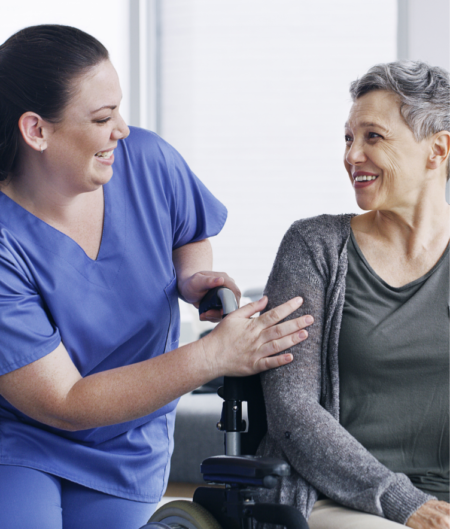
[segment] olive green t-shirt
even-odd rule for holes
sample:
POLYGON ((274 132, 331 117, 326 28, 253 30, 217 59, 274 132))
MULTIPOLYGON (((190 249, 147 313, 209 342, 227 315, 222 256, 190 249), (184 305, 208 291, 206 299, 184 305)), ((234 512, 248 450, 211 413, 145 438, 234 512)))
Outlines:
POLYGON ((370 452, 390 470, 406 474, 416 487, 445 501, 449 500, 449 247, 434 268, 421 278, 399 288, 391 287, 377 275, 365 259, 352 233, 348 245, 348 265, 345 299, 339 345, 340 403, 340 423, 370 452))

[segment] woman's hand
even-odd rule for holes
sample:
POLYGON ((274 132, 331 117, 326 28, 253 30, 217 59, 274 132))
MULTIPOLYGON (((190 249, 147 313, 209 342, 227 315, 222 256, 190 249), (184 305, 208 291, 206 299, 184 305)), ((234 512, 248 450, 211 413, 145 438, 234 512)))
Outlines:
POLYGON ((420 507, 407 521, 406 526, 415 529, 449 529, 450 525, 450 504, 446 502, 434 500, 430 500, 420 507))
POLYGON ((305 328, 313 323, 313 318, 309 316, 304 316, 281 323, 280 322, 301 306, 304 301, 300 298, 295 298, 255 318, 250 318, 255 314, 263 310, 267 304, 268 298, 264 297, 260 300, 249 304, 231 313, 209 334, 199 341, 204 344, 205 360, 210 366, 212 379, 222 375, 231 376, 247 376, 290 363, 294 357, 290 353, 279 355, 277 354, 306 339, 308 334, 305 328))
MULTIPOLYGON (((223 286, 231 290, 235 295, 238 305, 241 297, 241 293, 233 279, 223 272, 202 271, 196 273, 182 281, 178 282, 178 287, 180 295, 185 301, 192 304, 198 308, 200 302, 209 290, 216 287, 223 286)), ((218 310, 211 310, 204 313, 200 316, 200 320, 205 321, 217 322, 221 321, 221 312, 218 310)))

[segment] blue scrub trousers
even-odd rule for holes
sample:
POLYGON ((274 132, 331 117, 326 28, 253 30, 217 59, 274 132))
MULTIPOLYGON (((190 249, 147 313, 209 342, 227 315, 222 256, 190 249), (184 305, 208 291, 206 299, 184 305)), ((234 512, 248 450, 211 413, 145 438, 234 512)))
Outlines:
POLYGON ((105 494, 43 472, 25 467, 0 465, 0 529, 138 529, 145 525, 157 507, 157 503, 146 503, 129 500, 105 494))

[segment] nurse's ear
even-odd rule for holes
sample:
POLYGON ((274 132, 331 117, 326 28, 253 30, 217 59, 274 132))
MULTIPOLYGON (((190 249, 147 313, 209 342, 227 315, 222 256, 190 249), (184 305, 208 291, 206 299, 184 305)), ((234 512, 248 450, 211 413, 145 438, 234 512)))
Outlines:
POLYGON ((47 147, 47 141, 50 131, 50 124, 48 121, 44 120, 37 114, 33 112, 25 112, 19 119, 18 126, 23 139, 27 145, 36 151, 43 152, 47 147))

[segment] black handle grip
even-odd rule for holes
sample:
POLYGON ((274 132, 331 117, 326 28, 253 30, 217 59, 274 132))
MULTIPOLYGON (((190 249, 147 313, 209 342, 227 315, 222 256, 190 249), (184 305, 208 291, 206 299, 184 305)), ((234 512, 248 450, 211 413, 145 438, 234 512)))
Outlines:
POLYGON ((221 287, 216 287, 208 291, 206 295, 202 299, 199 308, 199 313, 200 315, 210 310, 219 310, 223 308, 223 317, 238 308, 236 299, 232 291, 226 287, 220 286, 221 287))
POLYGON ((202 299, 200 303, 199 310, 200 315, 210 310, 220 310, 222 307, 222 303, 218 295, 218 290, 224 287, 215 287, 207 292, 207 293, 202 299))

